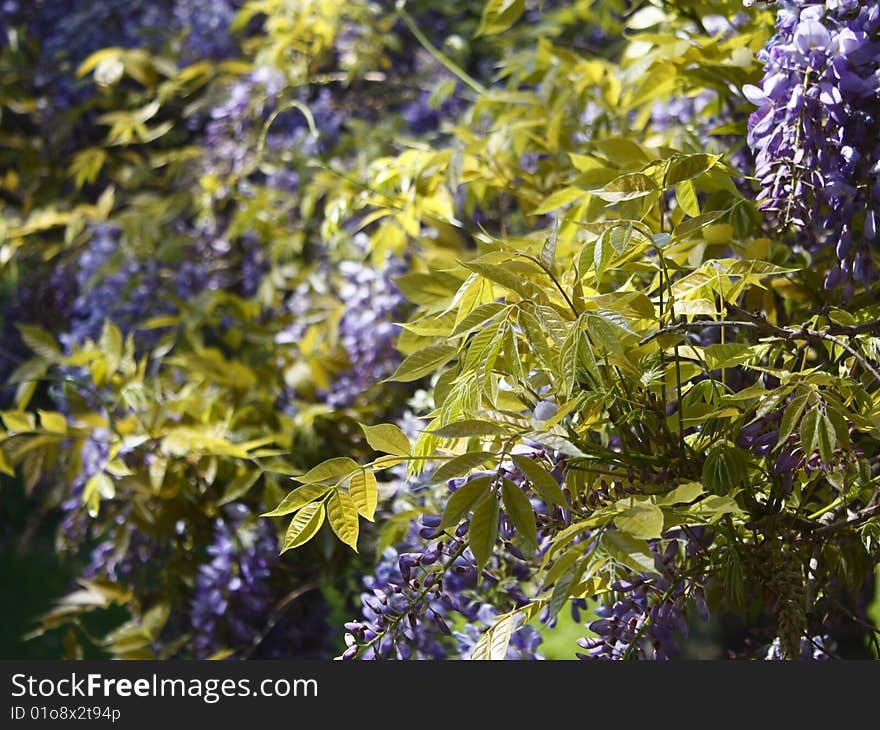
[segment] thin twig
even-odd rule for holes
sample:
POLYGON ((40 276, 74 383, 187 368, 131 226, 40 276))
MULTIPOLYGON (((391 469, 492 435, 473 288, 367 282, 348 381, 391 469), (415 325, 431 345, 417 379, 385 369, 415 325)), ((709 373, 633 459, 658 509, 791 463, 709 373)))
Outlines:
POLYGON ((818 528, 811 533, 816 536, 821 536, 833 533, 846 528, 859 525, 880 514, 880 505, 875 505, 863 509, 848 517, 818 528))
POLYGON ((853 327, 860 328, 854 333, 861 334, 872 331, 873 323, 848 327, 836 325, 825 330, 810 329, 804 324, 799 329, 782 327, 772 324, 760 315, 730 304, 729 311, 742 319, 735 321, 710 321, 682 322, 662 328, 641 340, 639 345, 644 345, 663 334, 710 327, 736 326, 754 329, 763 334, 787 341, 804 341, 814 343, 826 341, 838 346, 854 357, 875 380, 880 384, 880 373, 865 356, 835 335, 839 334, 853 336, 853 327))
POLYGON ((317 584, 313 583, 308 583, 296 589, 285 596, 274 608, 262 632, 256 637, 248 649, 244 651, 240 658, 244 659, 248 659, 271 632, 289 605, 295 600, 304 594, 317 588, 317 584))

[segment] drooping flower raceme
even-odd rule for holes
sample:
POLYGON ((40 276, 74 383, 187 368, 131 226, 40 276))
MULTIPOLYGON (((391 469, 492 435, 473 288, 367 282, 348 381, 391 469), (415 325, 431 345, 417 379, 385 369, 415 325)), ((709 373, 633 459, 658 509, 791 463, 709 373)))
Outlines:
POLYGON ((339 323, 339 341, 348 355, 350 368, 338 375, 327 395, 327 402, 335 407, 344 407, 354 404, 371 387, 394 372, 401 359, 394 345, 400 329, 394 322, 402 313, 405 301, 393 279, 405 272, 405 264, 400 258, 390 257, 380 271, 361 262, 345 261, 340 264, 340 270, 346 280, 338 294, 346 309, 339 323))
POLYGON ((880 78, 877 73, 880 44, 880 2, 856 2, 852 0, 829 0, 825 2, 781 2, 777 22, 777 32, 759 56, 766 66, 761 87, 745 86, 744 93, 758 107, 749 120, 748 141, 756 157, 756 176, 763 187, 758 197, 762 208, 779 216, 781 224, 794 224, 808 234, 811 247, 833 246, 838 263, 830 269, 825 287, 835 288, 849 279, 865 282, 872 280, 871 247, 878 242, 877 216, 880 211, 880 78))
POLYGON ((200 566, 196 580, 190 615, 194 651, 197 657, 208 657, 223 649, 233 649, 255 658, 273 659, 284 658, 324 658, 324 646, 328 633, 325 617, 326 609, 319 593, 311 592, 299 598, 298 612, 285 611, 276 622, 272 620, 273 608, 277 601, 271 582, 272 571, 279 563, 277 539, 271 527, 262 520, 253 524, 248 510, 243 504, 231 504, 225 509, 224 517, 217 520, 213 542, 207 549, 210 560, 200 566))

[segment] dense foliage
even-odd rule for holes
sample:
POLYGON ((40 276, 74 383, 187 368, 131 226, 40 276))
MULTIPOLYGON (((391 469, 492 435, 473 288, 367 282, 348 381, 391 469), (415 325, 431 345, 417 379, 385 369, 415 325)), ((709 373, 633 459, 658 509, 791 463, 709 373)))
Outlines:
POLYGON ((69 657, 97 649, 121 658, 538 658, 565 611, 582 627, 569 653, 585 659, 662 659, 687 656, 687 635, 739 626, 717 639, 725 656, 776 659, 880 656, 870 610, 880 552, 880 320, 875 263, 880 207, 880 2, 603 1, 253 0, 72 3, 10 0, 0 5, 0 264, 3 268, 3 490, 24 490, 36 511, 59 519, 57 549, 83 565, 77 587, 43 615, 31 637, 62 630, 69 657), (98 633, 100 615, 118 622, 98 633))

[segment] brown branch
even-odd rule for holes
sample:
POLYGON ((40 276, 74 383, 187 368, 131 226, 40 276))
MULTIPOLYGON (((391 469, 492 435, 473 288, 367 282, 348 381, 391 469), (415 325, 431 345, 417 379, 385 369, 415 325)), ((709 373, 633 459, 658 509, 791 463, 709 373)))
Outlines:
POLYGON ((876 381, 880 384, 880 372, 858 351, 835 335, 853 336, 870 332, 875 328, 880 328, 880 322, 871 322, 851 326, 833 325, 825 330, 810 329, 804 324, 799 329, 780 327, 771 323, 761 315, 743 309, 734 305, 728 305, 729 312, 742 319, 735 321, 709 321, 683 322, 663 328, 642 339, 639 344, 644 345, 663 334, 708 327, 718 327, 733 326, 751 328, 765 335, 788 341, 806 341, 814 344, 823 341, 831 342, 853 356, 876 381))
POLYGON ((754 323, 747 321, 730 321, 722 320, 720 321, 710 320, 705 321, 685 322, 679 323, 662 328, 642 339, 639 343, 640 346, 648 343, 665 334, 680 332, 683 330, 700 330, 710 327, 722 327, 731 326, 753 328, 758 329, 754 323))
POLYGON ((874 505, 863 509, 848 517, 831 523, 818 528, 813 531, 813 535, 818 536, 822 536, 836 532, 849 527, 853 527, 861 524, 876 516, 880 515, 880 505, 874 505))

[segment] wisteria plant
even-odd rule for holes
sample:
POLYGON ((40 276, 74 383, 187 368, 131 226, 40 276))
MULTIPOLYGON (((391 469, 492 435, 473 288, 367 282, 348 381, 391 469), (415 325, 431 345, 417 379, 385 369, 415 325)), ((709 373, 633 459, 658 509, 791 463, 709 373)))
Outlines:
POLYGON ((2 4, 0 181, 0 262, 4 268, 3 373, 6 383, 0 467, 40 510, 58 519, 58 551, 80 556, 79 587, 42 616, 33 636, 62 629, 70 657, 94 647, 119 657, 417 659, 539 659, 562 624, 580 624, 568 655, 586 659, 666 659, 694 656, 689 636, 714 635, 722 656, 775 659, 880 657, 872 609, 880 551, 880 323, 875 266, 880 190, 880 3, 709 0, 409 2, 244 0, 135 3, 122 15, 100 0, 75 9, 49 1, 2 4), (122 609, 122 623, 96 637, 92 619, 122 609))

